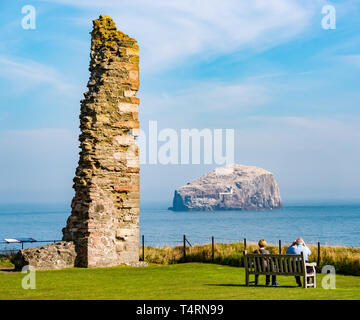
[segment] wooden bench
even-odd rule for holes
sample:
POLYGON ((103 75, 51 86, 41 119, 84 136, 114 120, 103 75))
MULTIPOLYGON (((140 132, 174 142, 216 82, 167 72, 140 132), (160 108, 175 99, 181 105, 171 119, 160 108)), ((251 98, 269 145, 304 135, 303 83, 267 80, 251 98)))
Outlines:
POLYGON ((298 276, 303 277, 303 288, 313 287, 316 288, 316 263, 305 262, 303 254, 299 255, 288 254, 257 254, 255 253, 249 254, 244 250, 244 258, 246 277, 246 285, 249 286, 249 278, 250 274, 257 275, 267 275, 298 276))

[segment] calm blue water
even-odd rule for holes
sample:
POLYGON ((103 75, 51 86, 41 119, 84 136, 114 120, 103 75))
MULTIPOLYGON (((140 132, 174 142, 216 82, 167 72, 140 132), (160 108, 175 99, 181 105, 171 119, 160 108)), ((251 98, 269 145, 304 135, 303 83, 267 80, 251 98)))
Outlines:
MULTIPOLYGON (((248 241, 256 241, 261 238, 266 239, 268 243, 276 243, 280 238, 285 245, 301 235, 307 243, 315 243, 319 241, 324 244, 355 246, 360 247, 360 205, 349 204, 345 205, 297 205, 287 206, 283 209, 269 211, 245 212, 238 211, 218 212, 174 212, 166 210, 166 205, 155 208, 142 208, 140 218, 140 234, 145 236, 145 242, 149 245, 175 245, 181 242, 184 233, 191 243, 210 243, 212 234, 217 242, 232 242, 241 240, 246 237, 248 241)), ((70 208, 66 205, 54 205, 0 205, 0 241, 5 238, 24 237, 32 237, 38 240, 44 240, 61 239, 61 229, 65 226, 70 208)), ((8 244, 5 249, 10 249, 8 244)), ((1 245, 0 250, 5 248, 1 245)))

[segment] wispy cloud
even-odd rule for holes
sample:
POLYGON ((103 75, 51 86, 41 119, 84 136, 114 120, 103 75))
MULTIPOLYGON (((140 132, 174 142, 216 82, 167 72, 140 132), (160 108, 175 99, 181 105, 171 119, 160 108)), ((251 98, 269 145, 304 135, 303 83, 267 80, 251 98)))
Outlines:
POLYGON ((324 136, 330 139, 334 138, 339 139, 345 138, 351 140, 358 137, 359 144, 360 142, 360 133, 358 119, 356 118, 345 117, 344 119, 338 119, 319 117, 293 116, 251 116, 246 118, 246 121, 261 123, 264 126, 278 126, 302 130, 309 130, 313 132, 315 131, 324 133, 324 136))
POLYGON ((213 123, 219 124, 223 121, 219 118, 219 114, 223 114, 221 118, 236 117, 242 112, 265 106, 272 98, 268 88, 260 84, 243 82, 239 82, 230 84, 214 82, 204 82, 190 88, 170 93, 164 93, 156 95, 152 94, 143 94, 141 97, 141 111, 142 119, 146 121, 147 119, 156 120, 167 119, 167 123, 176 126, 189 126, 194 125, 198 126, 209 125, 213 123))
POLYGON ((354 54, 352 55, 347 55, 339 56, 338 59, 339 60, 346 63, 356 67, 360 67, 360 54, 354 54))
POLYGON ((57 91, 72 92, 77 88, 67 80, 62 77, 53 67, 30 60, 0 56, 0 78, 4 78, 5 80, 15 82, 17 90, 21 91, 21 90, 41 84, 47 84, 55 88, 57 91))
POLYGON ((359 118, 334 119, 325 117, 292 117, 275 116, 271 117, 253 117, 242 119, 240 125, 247 123, 246 127, 237 130, 236 141, 236 161, 242 163, 266 168, 275 173, 284 197, 295 199, 301 197, 310 199, 315 198, 332 198, 337 199, 358 197, 360 169, 358 165, 360 158, 360 133, 359 118))
POLYGON ((319 1, 279 0, 246 0, 242 1, 232 0, 223 1, 213 0, 176 0, 168 1, 156 0, 152 1, 142 0, 122 1, 112 0, 100 2, 95 0, 81 0, 77 1, 65 0, 55 0, 59 3, 89 9, 93 11, 111 15, 117 23, 118 28, 128 33, 139 41, 142 52, 141 62, 145 71, 154 71, 178 64, 183 60, 191 56, 204 57, 247 49, 258 51, 267 49, 292 38, 306 29, 315 13, 314 8, 319 1))

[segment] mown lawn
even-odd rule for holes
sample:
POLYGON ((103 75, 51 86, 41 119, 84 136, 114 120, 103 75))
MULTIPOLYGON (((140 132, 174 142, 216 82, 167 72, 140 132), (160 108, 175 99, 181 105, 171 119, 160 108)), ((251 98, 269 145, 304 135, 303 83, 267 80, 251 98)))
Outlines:
MULTIPOLYGON (((252 286, 248 287, 244 286, 245 277, 243 268, 212 264, 198 263, 186 263, 170 265, 153 265, 139 268, 123 266, 109 268, 87 269, 72 269, 45 271, 37 271, 36 276, 37 289, 33 290, 23 290, 20 283, 25 274, 18 272, 0 272, 0 299, 128 299, 132 300, 143 299, 174 299, 178 300, 195 299, 308 299, 312 300, 319 299, 360 299, 360 277, 352 276, 337 275, 336 282, 336 289, 328 290, 321 288, 321 280, 323 275, 318 275, 318 289, 305 289, 295 287, 295 279, 291 277, 279 277, 278 281, 282 287, 276 288, 260 286, 256 287, 252 286)), ((260 277, 260 283, 264 283, 264 277, 260 277)))

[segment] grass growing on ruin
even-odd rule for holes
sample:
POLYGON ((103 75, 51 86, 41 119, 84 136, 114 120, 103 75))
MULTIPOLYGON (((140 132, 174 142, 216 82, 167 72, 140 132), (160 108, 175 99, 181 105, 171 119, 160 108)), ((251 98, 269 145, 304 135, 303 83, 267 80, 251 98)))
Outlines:
MULTIPOLYGON (((360 248, 321 246, 320 262, 319 271, 325 265, 333 265, 339 274, 360 275, 360 248)), ((239 243, 219 244, 215 244, 214 263, 218 264, 234 266, 243 266, 244 260, 243 258, 244 244, 240 242, 239 243)), ((158 264, 173 264, 185 262, 183 258, 183 246, 171 247, 145 247, 145 261, 158 264)), ((210 243, 206 245, 196 245, 191 247, 187 247, 186 256, 186 262, 201 262, 212 263, 212 248, 210 243)), ((310 262, 317 262, 317 246, 310 246, 312 253, 310 257, 310 262)), ((252 243, 247 245, 248 252, 252 252, 257 249, 257 245, 252 243)), ((272 253, 278 253, 278 247, 273 245, 266 248, 272 253)), ((286 252, 287 247, 283 247, 282 253, 286 252)))
MULTIPOLYGON (((336 279, 336 289, 328 290, 321 288, 321 280, 324 275, 319 275, 316 289, 306 289, 295 287, 295 277, 278 277, 278 281, 282 287, 276 288, 261 286, 257 287, 251 286, 247 288, 244 284, 245 276, 243 268, 222 265, 198 263, 183 263, 185 264, 162 265, 152 265, 140 268, 124 266, 109 268, 87 269, 76 268, 60 270, 40 271, 36 272, 36 290, 23 290, 20 283, 25 274, 18 272, 0 272, 0 300, 5 299, 122 299, 126 300, 151 299, 176 299, 180 300, 191 299, 306 299, 310 300, 319 299, 360 299, 360 277, 338 275, 336 279)), ((264 283, 264 277, 260 277, 260 284, 264 283)))

